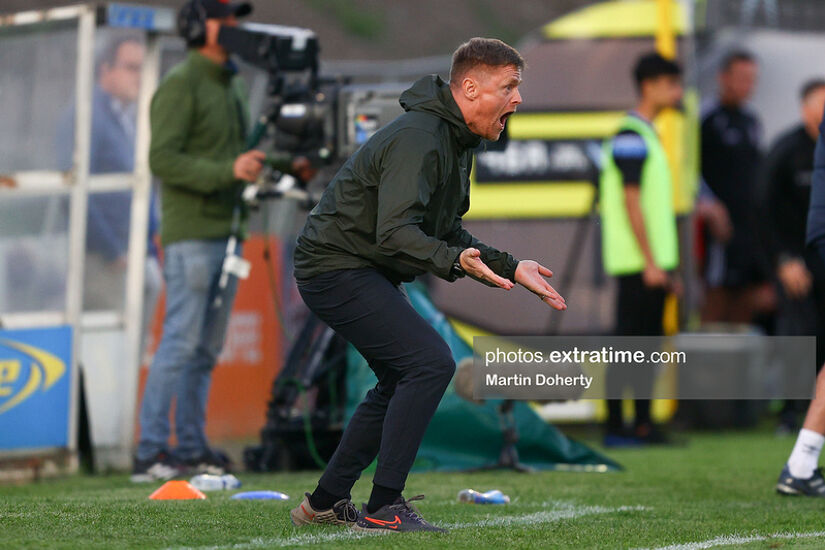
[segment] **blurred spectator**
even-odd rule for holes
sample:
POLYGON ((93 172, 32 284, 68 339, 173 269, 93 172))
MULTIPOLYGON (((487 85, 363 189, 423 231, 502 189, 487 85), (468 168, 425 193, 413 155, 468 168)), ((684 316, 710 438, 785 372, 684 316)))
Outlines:
MULTIPOLYGON (((93 90, 89 171, 92 175, 133 172, 134 162, 137 101, 140 89, 140 78, 145 50, 141 37, 136 35, 119 35, 106 42, 96 62, 96 83, 93 90)), ((111 192, 89 192, 88 199, 86 250, 84 276, 84 310, 122 310, 125 302, 125 284, 131 213, 131 191, 115 191, 111 192)), ((150 211, 144 286, 144 309, 141 343, 145 340, 146 330, 153 317, 162 283, 154 238, 157 232, 158 218, 153 195, 150 211)), ((57 147, 59 166, 66 171, 73 165, 75 112, 73 106, 58 126, 57 147)))
POLYGON ((769 282, 771 269, 760 234, 756 213, 759 175, 761 126, 757 117, 745 107, 755 88, 758 68, 755 58, 747 52, 735 51, 725 58, 718 73, 719 99, 704 115, 701 128, 701 166, 704 183, 698 213, 705 216, 709 235, 704 276, 707 288, 702 315, 703 321, 750 323, 756 314, 772 310, 774 299, 769 282))
MULTIPOLYGON (((781 335, 817 336, 817 364, 821 365, 825 358, 825 265, 815 252, 805 247, 806 218, 809 209, 814 153, 825 106, 825 78, 808 81, 801 89, 801 123, 780 136, 771 148, 765 165, 766 189, 764 211, 767 217, 771 249, 775 266, 779 301, 777 325, 777 333, 781 335)), ((800 403, 788 401, 780 414, 780 430, 791 434, 798 429, 797 417, 803 408, 800 403)))
MULTIPOLYGON (((669 272, 677 268, 679 260, 677 231, 672 194, 672 182, 666 154, 652 122, 661 111, 677 106, 682 97, 681 70, 677 64, 653 52, 640 58, 633 71, 639 97, 638 105, 623 118, 617 133, 606 146, 600 183, 604 266, 608 274, 615 276, 618 284, 616 312, 616 334, 623 336, 657 336, 663 333, 663 315, 666 292, 675 285, 669 272)), ((629 432, 624 425, 621 400, 609 400, 605 446, 615 446, 665 442, 665 438, 652 424, 649 400, 635 399, 635 427, 629 432)), ((607 382, 609 395, 621 394, 628 372, 624 369, 608 369, 607 382)), ((654 379, 649 372, 643 372, 632 381, 634 393, 650 395, 654 379)))

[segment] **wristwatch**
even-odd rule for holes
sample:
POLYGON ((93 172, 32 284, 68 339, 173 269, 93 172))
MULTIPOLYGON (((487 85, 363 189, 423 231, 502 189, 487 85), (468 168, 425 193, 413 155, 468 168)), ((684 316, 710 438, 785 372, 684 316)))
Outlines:
POLYGON ((457 258, 451 267, 450 274, 454 280, 465 277, 466 272, 462 266, 461 266, 460 262, 457 258))

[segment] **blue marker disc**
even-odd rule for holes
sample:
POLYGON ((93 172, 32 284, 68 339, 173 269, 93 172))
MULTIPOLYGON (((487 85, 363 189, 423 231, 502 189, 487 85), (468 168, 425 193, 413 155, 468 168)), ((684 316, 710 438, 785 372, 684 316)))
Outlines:
POLYGON ((239 493, 232 496, 231 499, 248 500, 288 500, 289 496, 281 492, 264 490, 265 491, 251 491, 239 493))

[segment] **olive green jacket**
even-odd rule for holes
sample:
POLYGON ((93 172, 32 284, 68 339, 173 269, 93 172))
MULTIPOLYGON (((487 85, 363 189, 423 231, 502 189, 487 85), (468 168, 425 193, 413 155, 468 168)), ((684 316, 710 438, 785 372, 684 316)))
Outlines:
POLYGON ((248 125, 248 105, 244 83, 231 66, 218 64, 191 49, 186 59, 171 69, 162 81, 152 99, 150 113, 151 127, 150 165, 153 172, 161 181, 161 239, 163 246, 179 240, 224 238, 230 235, 233 211, 242 183, 233 176, 234 159, 245 150, 246 129, 248 125))
POLYGON ((371 267, 379 270, 394 282, 411 281, 415 276, 429 272, 449 281, 453 280, 452 267, 462 250, 473 246, 481 251, 483 261, 500 276, 513 280, 517 262, 512 256, 481 243, 462 227, 462 216, 470 209, 469 180, 474 148, 480 144, 480 138, 469 130, 447 84, 436 75, 421 78, 400 96, 400 103, 406 112, 372 136, 344 165, 326 189, 318 205, 312 210, 300 235, 295 253, 295 277, 301 281, 332 270, 371 267))

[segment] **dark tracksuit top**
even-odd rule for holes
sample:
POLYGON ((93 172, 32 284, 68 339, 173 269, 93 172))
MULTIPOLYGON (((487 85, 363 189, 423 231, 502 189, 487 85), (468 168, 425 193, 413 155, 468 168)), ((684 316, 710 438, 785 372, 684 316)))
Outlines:
POLYGON ((803 126, 798 126, 779 137, 767 156, 764 172, 767 179, 766 186, 767 191, 765 209, 771 228, 771 251, 776 262, 791 258, 803 258, 805 254, 806 217, 809 207, 816 141, 807 133, 803 126))
POLYGON ((511 255, 481 243, 461 226, 462 217, 469 209, 469 178, 472 162, 472 150, 480 144, 480 138, 469 130, 447 84, 434 74, 421 79, 401 95, 400 102, 406 112, 372 136, 344 165, 326 189, 318 205, 312 210, 300 235, 294 257, 296 279, 304 281, 323 273, 342 269, 375 268, 395 283, 412 281, 415 277, 428 271, 448 281, 454 280, 451 270, 462 250, 471 247, 479 249, 483 261, 498 275, 513 281, 517 262, 511 255))
POLYGON ((825 142, 823 142, 822 133, 825 129, 825 118, 820 125, 820 135, 815 147, 813 162, 813 171, 811 179, 810 202, 807 219, 806 236, 806 258, 815 278, 815 282, 813 292, 819 299, 816 304, 817 326, 817 365, 820 369, 825 359, 825 338, 819 333, 825 326, 825 312, 822 308, 822 304, 825 300, 822 292, 818 292, 822 286, 819 278, 824 270, 822 268, 825 264, 825 142))
POLYGON ((755 215, 761 157, 760 146, 761 126, 758 119, 746 109, 717 105, 704 115, 701 126, 701 169, 703 180, 728 210, 733 228, 733 234, 730 241, 724 245, 718 244, 724 252, 722 265, 710 261, 706 275, 710 285, 737 288, 764 281, 770 276, 770 263, 759 228, 761 223, 755 215))
POLYGON ((817 253, 820 259, 825 263, 825 142, 823 142, 822 134, 825 129, 825 118, 820 125, 820 136, 817 142, 814 157, 809 210, 807 222, 806 241, 807 246, 817 253))

